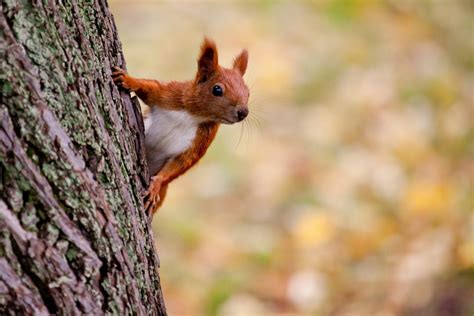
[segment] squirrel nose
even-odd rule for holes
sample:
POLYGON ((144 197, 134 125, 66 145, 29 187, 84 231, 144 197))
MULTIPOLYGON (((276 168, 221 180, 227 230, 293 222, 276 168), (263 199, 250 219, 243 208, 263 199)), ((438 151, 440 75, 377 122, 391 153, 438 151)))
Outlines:
POLYGON ((237 111, 237 115, 238 121, 241 121, 246 118, 249 112, 248 108, 242 108, 244 109, 240 109, 237 111))

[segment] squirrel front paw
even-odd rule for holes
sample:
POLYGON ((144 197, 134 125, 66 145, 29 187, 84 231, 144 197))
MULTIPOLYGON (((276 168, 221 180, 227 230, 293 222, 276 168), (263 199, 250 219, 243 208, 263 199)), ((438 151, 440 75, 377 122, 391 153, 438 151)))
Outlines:
POLYGON ((121 87, 128 90, 131 90, 131 88, 127 83, 128 79, 130 78, 125 70, 124 70, 119 67, 115 66, 111 69, 113 70, 112 74, 112 78, 115 84, 119 87, 121 87))

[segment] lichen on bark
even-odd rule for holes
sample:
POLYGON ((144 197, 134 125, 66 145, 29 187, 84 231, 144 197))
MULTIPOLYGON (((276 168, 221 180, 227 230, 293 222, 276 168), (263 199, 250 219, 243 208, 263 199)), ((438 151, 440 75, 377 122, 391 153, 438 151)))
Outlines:
POLYGON ((140 195, 147 178, 143 147, 143 124, 138 104, 127 95, 118 91, 110 79, 112 65, 124 66, 121 47, 113 20, 105 0, 85 1, 31 1, 9 0, 0 4, 0 208, 0 314, 45 314, 49 313, 72 314, 92 313, 131 314, 165 314, 158 273, 158 261, 148 220, 144 213, 140 195))

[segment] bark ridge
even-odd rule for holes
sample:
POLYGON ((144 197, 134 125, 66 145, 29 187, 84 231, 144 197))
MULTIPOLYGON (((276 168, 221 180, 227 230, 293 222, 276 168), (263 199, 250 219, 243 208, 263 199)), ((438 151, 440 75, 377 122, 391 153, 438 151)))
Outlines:
POLYGON ((159 263, 154 247, 150 225, 145 215, 140 194, 147 180, 143 141, 143 123, 138 103, 125 93, 120 93, 111 80, 112 65, 125 66, 121 46, 113 19, 105 0, 73 1, 31 1, 7 0, 0 3, 0 246, 0 314, 26 314, 45 315, 53 313, 72 315, 85 314, 109 314, 166 315, 157 270, 159 263))

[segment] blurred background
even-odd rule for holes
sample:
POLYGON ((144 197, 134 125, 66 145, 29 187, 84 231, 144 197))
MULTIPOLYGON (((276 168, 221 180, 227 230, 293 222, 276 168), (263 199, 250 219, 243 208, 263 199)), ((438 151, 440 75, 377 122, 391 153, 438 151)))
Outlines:
POLYGON ((250 118, 242 124, 222 127, 208 153, 194 169, 171 184, 164 206, 154 218, 153 227, 160 256, 162 286, 170 315, 258 316, 263 315, 368 315, 383 316, 408 315, 474 315, 473 114, 474 84, 474 6, 472 1, 436 0, 236 1, 112 1, 109 5, 115 17, 129 70, 133 76, 163 80, 186 80, 194 78, 198 51, 205 34, 217 41, 221 65, 229 67, 234 56, 246 46, 251 54, 245 79, 251 89, 250 118))

